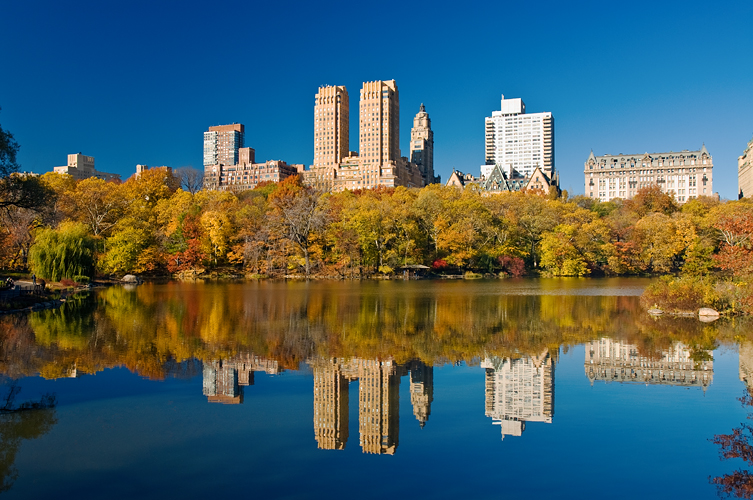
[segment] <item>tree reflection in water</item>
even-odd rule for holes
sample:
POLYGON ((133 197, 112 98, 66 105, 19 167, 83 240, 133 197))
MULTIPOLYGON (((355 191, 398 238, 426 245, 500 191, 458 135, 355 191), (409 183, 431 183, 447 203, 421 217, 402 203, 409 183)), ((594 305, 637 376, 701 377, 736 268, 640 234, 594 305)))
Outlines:
MULTIPOLYGON (((723 434, 715 435, 712 442, 720 446, 720 457, 725 460, 738 458, 743 460, 748 466, 753 466, 753 426, 747 423, 741 423, 739 427, 733 429, 731 434, 723 434)), ((710 478, 711 483, 716 485, 720 496, 734 496, 747 499, 753 498, 753 474, 750 470, 739 469, 734 472, 717 477, 710 478)), ((739 400, 744 407, 753 407, 753 396, 747 391, 739 400)), ((748 420, 753 419, 753 413, 749 413, 748 420)))
POLYGON ((54 394, 46 394, 38 401, 29 401, 18 405, 14 404, 16 397, 21 390, 16 381, 10 381, 6 386, 0 406, 0 492, 9 491, 18 475, 17 470, 14 465, 16 455, 23 440, 35 439, 47 433, 57 421, 55 414, 56 399, 54 394))

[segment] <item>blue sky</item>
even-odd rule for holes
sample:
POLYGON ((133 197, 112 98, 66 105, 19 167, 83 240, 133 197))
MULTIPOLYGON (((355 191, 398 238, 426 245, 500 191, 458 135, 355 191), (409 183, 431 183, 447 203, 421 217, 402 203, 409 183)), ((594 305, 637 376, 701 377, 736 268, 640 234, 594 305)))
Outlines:
POLYGON ((753 136, 753 31, 753 1, 706 2, 394 2, 390 3, 322 2, 276 2, 42 1, 4 2, 0 8, 0 41, 4 47, 0 93, 0 126, 14 134, 21 147, 19 161, 25 171, 44 172, 65 163, 67 154, 81 151, 96 158, 97 169, 129 176, 137 164, 202 167, 202 133, 211 125, 239 122, 246 126, 246 145, 256 148, 257 160, 277 159, 310 165, 313 158, 313 103, 319 85, 346 85, 351 98, 351 149, 358 150, 356 108, 362 81, 396 79, 401 95, 401 149, 406 157, 412 118, 424 102, 435 133, 435 169, 445 181, 453 168, 477 174, 484 157, 484 117, 499 109, 501 95, 523 98, 529 112, 551 111, 555 118, 555 159, 562 187, 574 194, 583 194, 583 165, 592 148, 597 155, 708 148, 714 160, 714 187, 724 199, 737 197, 737 159, 753 136))

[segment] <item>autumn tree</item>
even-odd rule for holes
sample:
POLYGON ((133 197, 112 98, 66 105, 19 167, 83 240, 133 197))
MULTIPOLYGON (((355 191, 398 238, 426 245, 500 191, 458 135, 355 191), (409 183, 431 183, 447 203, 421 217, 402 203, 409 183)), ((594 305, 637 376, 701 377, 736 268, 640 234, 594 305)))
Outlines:
POLYGON ((297 246, 304 255, 306 277, 310 276, 310 265, 309 250, 311 242, 311 238, 316 231, 322 229, 326 223, 326 213, 321 202, 322 192, 306 187, 301 184, 300 176, 296 175, 287 178, 279 184, 278 188, 270 195, 269 202, 271 210, 270 219, 273 225, 278 228, 282 235, 297 246))

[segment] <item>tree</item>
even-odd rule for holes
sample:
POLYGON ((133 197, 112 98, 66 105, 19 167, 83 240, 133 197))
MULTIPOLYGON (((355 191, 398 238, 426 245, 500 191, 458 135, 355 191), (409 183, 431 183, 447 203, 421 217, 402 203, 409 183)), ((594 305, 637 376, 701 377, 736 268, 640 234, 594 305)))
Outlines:
POLYGON ((186 191, 192 194, 195 194, 200 191, 203 187, 204 173, 201 171, 192 167, 182 167, 176 170, 176 175, 180 182, 180 186, 186 191))
POLYGON ((271 218, 274 225, 280 230, 282 235, 296 245, 304 254, 306 276, 310 276, 310 262, 309 249, 311 242, 311 238, 314 232, 323 228, 327 220, 325 211, 321 202, 322 192, 301 185, 299 175, 287 177, 270 196, 271 218))
POLYGON ((78 219, 89 226, 95 237, 110 230, 121 218, 125 205, 125 201, 119 190, 119 185, 107 182, 101 179, 93 177, 77 182, 74 191, 70 194, 78 219))
POLYGON ((37 276, 54 281, 59 281, 64 278, 72 279, 79 276, 92 277, 94 272, 94 263, 95 243, 84 224, 69 222, 65 222, 57 229, 42 229, 37 235, 36 240, 29 251, 29 261, 31 269, 37 276))
POLYGON ((19 167, 17 163, 17 155, 19 148, 19 146, 11 133, 2 129, 0 125, 0 178, 7 178, 13 173, 18 171, 19 167))
POLYGON ((19 146, 10 132, 3 130, 0 125, 0 208, 12 206, 23 208, 39 208, 51 199, 52 194, 40 181, 37 177, 18 174, 19 166, 17 162, 17 155, 19 146))

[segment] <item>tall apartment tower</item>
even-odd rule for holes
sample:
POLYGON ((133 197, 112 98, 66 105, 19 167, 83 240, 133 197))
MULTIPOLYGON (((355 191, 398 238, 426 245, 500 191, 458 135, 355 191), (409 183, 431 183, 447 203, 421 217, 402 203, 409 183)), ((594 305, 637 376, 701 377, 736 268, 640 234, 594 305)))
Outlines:
POLYGON ((434 144, 433 133, 431 129, 431 120, 422 102, 419 112, 414 118, 413 127, 411 130, 411 161, 417 165, 420 171, 425 185, 440 181, 434 177, 433 160, 433 148, 434 144))
POLYGON ((232 124, 211 127, 204 134, 204 147, 203 166, 222 165, 235 165, 239 163, 239 149, 244 147, 244 125, 240 124, 232 124))
POLYGON ((337 167, 349 153, 349 98, 345 86, 324 86, 319 88, 315 98, 315 114, 314 167, 337 167))
POLYGON ((390 161, 396 161, 400 159, 399 137, 399 93, 395 80, 364 82, 360 96, 360 143, 359 151, 363 164, 378 166, 390 161))
POLYGON ((551 112, 546 112, 526 114, 526 107, 521 98, 507 99, 502 95, 501 110, 493 112, 491 117, 485 118, 485 163, 480 172, 487 178, 497 164, 510 176, 515 172, 527 178, 531 176, 537 167, 550 178, 554 172, 554 119, 551 112))

